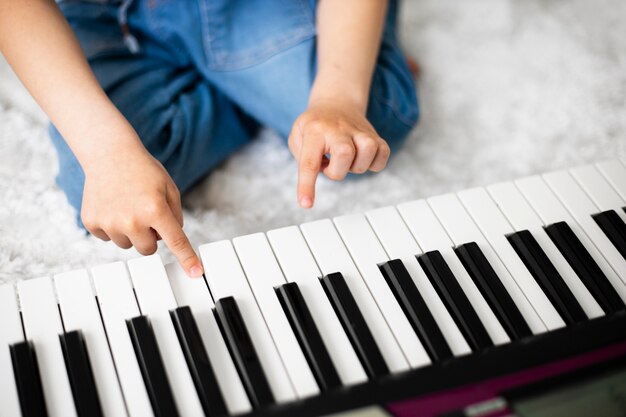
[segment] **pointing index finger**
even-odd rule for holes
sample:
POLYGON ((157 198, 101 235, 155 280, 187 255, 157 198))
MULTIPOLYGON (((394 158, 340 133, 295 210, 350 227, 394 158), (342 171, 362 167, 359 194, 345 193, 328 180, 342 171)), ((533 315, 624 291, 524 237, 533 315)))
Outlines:
POLYGON ((309 138, 309 140, 304 140, 302 146, 299 160, 298 185, 298 200, 302 208, 312 208, 315 195, 315 183, 321 167, 324 150, 324 141, 313 138, 309 138))
POLYGON ((200 277, 204 272, 200 260, 191 245, 181 226, 172 212, 168 210, 166 215, 162 217, 158 224, 154 227, 161 237, 167 246, 172 252, 189 277, 193 278, 200 277))

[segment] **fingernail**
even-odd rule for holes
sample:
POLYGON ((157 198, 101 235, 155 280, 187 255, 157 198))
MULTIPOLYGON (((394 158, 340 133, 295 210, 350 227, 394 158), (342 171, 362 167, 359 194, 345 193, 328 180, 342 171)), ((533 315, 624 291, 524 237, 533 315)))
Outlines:
POLYGON ((300 200, 300 206, 303 208, 311 208, 312 206, 312 202, 311 198, 307 196, 303 196, 300 200))
POLYGON ((201 277, 203 273, 203 269, 199 266, 198 267, 197 265, 190 268, 190 277, 195 278, 201 277))

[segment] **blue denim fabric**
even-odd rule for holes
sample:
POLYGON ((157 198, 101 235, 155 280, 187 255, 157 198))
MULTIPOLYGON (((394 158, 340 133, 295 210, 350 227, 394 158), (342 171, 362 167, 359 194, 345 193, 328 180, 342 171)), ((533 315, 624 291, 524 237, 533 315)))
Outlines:
MULTIPOLYGON (((146 147, 165 167, 182 193, 208 173, 234 152, 253 138, 260 124, 273 128, 286 141, 293 122, 305 109, 316 71, 315 0, 133 0, 127 12, 129 30, 140 46, 138 51, 130 52, 118 21, 121 2, 90 2, 67 0, 58 4, 76 34, 96 76, 110 98, 134 127, 146 147)), ((395 35, 397 1, 391 0, 382 43, 373 79, 367 117, 394 152, 399 148, 418 119, 416 89, 395 35)), ((50 133, 59 156, 60 171, 56 182, 65 192, 70 203, 80 212, 85 175, 78 162, 56 129, 51 125, 50 133)))

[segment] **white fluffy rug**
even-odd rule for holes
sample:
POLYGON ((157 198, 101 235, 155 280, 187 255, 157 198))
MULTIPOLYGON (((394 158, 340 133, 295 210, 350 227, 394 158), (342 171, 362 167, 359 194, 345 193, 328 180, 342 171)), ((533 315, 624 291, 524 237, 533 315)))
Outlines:
MULTIPOLYGON (((237 155, 186 196, 185 229, 194 245, 330 216, 359 211, 441 193, 618 156, 626 157, 626 24, 626 2, 619 0, 588 1, 490 0, 463 2, 452 0, 408 0, 404 2, 400 31, 406 50, 418 59, 423 69, 420 90, 422 120, 404 150, 397 154, 384 173, 342 183, 320 180, 316 209, 306 211, 297 208, 295 196, 296 166, 289 153, 270 132, 263 133, 257 142, 237 155)), ((45 120, 5 64, 0 62, 0 281, 17 280, 137 256, 133 250, 124 251, 85 235, 74 225, 74 213, 53 181, 57 169, 54 152, 47 137, 45 120)), ((172 257, 163 247, 159 251, 168 262, 172 257)))

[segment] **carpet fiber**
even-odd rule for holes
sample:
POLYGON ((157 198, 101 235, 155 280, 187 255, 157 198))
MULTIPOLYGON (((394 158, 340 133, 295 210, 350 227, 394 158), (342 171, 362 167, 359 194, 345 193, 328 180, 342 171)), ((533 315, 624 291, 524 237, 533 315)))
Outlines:
MULTIPOLYGON (((615 0, 584 1, 488 0, 467 2, 432 0, 410 0, 403 3, 400 32, 406 51, 420 62, 423 72, 419 87, 423 118, 404 149, 397 154, 383 173, 341 183, 320 179, 315 209, 307 211, 297 208, 295 194, 297 167, 289 152, 270 131, 263 132, 256 142, 236 155, 185 196, 185 229, 194 245, 326 217, 349 213, 571 166, 626 155, 626 24, 626 2, 615 0)), ((25 279, 137 256, 133 249, 125 251, 86 235, 75 226, 73 211, 53 182, 57 167, 54 152, 46 134, 46 121, 5 63, 0 61, 0 282, 25 279)), ((158 250, 167 262, 173 259, 167 248, 158 250)))

